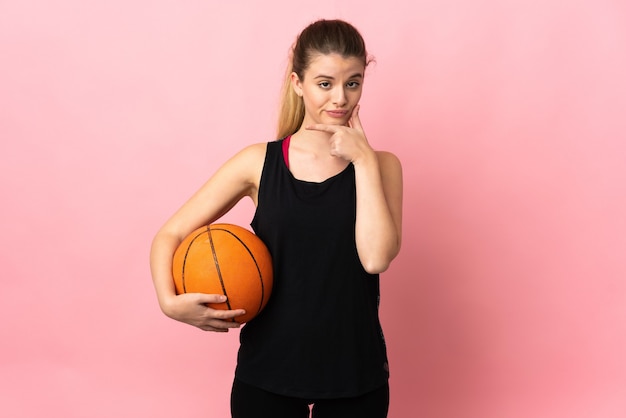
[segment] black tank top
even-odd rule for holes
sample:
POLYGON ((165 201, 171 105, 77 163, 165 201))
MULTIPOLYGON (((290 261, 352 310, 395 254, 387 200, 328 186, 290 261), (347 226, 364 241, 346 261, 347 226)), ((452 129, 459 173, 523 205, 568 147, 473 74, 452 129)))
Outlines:
POLYGON ((350 164, 340 173, 320 183, 297 180, 286 166, 280 140, 268 143, 258 194, 258 205, 251 225, 255 232, 267 245, 272 255, 275 275, 273 291, 265 310, 241 329, 236 377, 245 382, 277 394, 310 399, 352 397, 371 391, 385 384, 389 376, 385 344, 378 316, 379 292, 379 276, 366 273, 358 257, 355 241, 356 195, 354 166, 350 164))

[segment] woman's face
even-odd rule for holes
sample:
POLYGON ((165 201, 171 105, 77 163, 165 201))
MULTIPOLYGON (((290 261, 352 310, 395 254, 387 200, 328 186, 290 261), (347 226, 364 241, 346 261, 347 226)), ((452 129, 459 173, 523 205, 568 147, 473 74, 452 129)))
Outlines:
POLYGON ((296 74, 292 72, 292 85, 297 94, 303 97, 305 109, 304 126, 312 124, 346 125, 351 115, 353 109, 359 102, 361 95, 365 68, 361 60, 355 56, 346 58, 338 54, 326 54, 321 54, 313 58, 302 80, 296 74))

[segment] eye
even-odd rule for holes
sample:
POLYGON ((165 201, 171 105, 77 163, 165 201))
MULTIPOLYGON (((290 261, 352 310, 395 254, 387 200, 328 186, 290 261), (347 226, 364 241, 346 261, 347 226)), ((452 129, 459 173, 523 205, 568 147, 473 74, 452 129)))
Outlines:
POLYGON ((324 89, 326 89, 330 88, 330 82, 326 81, 321 81, 323 82, 318 83, 318 86, 324 89))
POLYGON ((360 82, 356 81, 351 81, 346 84, 347 87, 352 89, 356 89, 360 86, 360 82))

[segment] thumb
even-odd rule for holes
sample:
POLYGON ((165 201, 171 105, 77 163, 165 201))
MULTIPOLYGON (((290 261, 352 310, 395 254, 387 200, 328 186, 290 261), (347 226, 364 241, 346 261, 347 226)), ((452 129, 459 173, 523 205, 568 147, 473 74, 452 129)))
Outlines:
POLYGON ((352 112, 351 119, 350 117, 349 123, 350 127, 362 132, 364 131, 359 117, 360 105, 359 103, 358 105, 356 105, 352 112))

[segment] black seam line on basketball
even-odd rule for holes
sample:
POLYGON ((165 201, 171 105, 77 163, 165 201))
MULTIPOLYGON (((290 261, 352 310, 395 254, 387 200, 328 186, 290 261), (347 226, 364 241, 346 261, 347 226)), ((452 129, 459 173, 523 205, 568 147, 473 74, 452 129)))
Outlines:
POLYGON ((224 229, 217 227, 213 227, 212 230, 217 230, 229 233, 231 235, 240 242, 247 251, 251 257, 254 263, 257 270, 260 282, 261 288, 261 299, 257 313, 261 311, 265 297, 265 293, 264 284, 262 273, 259 266, 257 261, 252 252, 246 244, 235 234, 228 229, 224 229))
POLYGON ((203 234, 208 232, 208 228, 207 226, 206 230, 203 230, 193 237, 187 248, 185 252, 185 255, 183 261, 181 279, 183 287, 183 293, 187 293, 186 286, 185 273, 185 269, 188 255, 191 248, 194 242, 203 234))
POLYGON ((210 244, 215 265, 219 280, 224 294, 227 298, 226 303, 229 311, 232 309, 230 303, 223 279, 219 264, 219 263, 215 249, 214 243, 212 237, 212 231, 210 227, 208 228, 209 240, 210 244))

